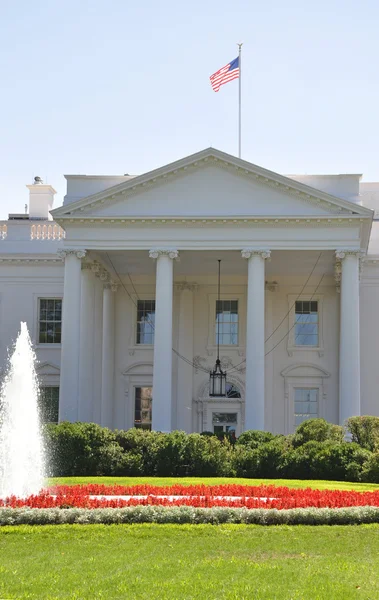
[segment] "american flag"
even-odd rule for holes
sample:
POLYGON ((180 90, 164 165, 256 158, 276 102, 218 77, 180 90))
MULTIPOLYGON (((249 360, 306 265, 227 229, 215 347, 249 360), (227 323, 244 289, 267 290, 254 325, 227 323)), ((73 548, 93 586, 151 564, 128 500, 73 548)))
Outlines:
POLYGON ((216 72, 210 76, 210 80, 212 88, 217 93, 222 85, 239 77, 239 57, 238 57, 232 61, 216 72))

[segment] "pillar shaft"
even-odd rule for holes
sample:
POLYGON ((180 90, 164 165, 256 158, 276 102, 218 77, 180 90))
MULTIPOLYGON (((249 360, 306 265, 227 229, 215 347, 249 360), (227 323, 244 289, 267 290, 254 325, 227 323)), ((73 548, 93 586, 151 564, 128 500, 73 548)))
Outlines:
POLYGON ((173 259, 178 257, 178 250, 150 250, 149 256, 157 260, 156 269, 155 327, 154 346, 153 385, 152 416, 152 430, 167 432, 171 431, 172 425, 172 359, 173 305, 173 259))
POLYGON ((265 259, 270 257, 270 251, 246 249, 242 251, 242 256, 248 260, 248 284, 247 307, 246 354, 246 385, 245 408, 245 429, 265 430, 265 424, 265 342, 265 259))
POLYGON ((360 252, 344 250, 336 252, 337 259, 341 260, 342 265, 340 297, 340 344, 339 367, 339 419, 341 425, 348 417, 360 415, 360 344, 359 321, 359 260, 360 252))
POLYGON ((94 388, 94 321, 95 279, 91 270, 91 263, 83 264, 81 276, 81 305, 80 328, 80 358, 79 381, 79 398, 78 417, 79 421, 93 422, 93 404, 94 400, 93 396, 94 388))
POLYGON ((114 384, 114 369, 115 347, 115 292, 117 287, 109 283, 104 285, 103 298, 103 325, 102 348, 102 366, 101 421, 102 426, 113 427, 113 406, 114 384))
MULTIPOLYGON (((178 339, 178 351, 180 355, 192 361, 193 354, 194 332, 194 292, 196 288, 196 284, 184 282, 177 285, 180 292, 179 324, 178 339)), ((193 390, 193 367, 178 356, 177 361, 178 378, 177 379, 177 395, 176 428, 191 433, 193 429, 192 414, 193 390)))
POLYGON ((58 253, 65 261, 62 325, 62 339, 61 362, 59 420, 73 422, 78 420, 79 394, 79 373, 80 351, 80 320, 81 298, 81 259, 86 255, 84 250, 63 249, 58 253))

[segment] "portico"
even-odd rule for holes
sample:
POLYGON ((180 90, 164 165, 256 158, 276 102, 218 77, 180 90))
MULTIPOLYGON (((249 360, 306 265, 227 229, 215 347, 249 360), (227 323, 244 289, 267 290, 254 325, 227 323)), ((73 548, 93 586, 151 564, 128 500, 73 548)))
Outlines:
POLYGON ((368 242, 373 212, 362 206, 273 173, 211 149, 140 177, 131 178, 102 192, 72 201, 52 213, 67 233, 60 255, 65 261, 64 307, 62 353, 60 420, 84 419, 119 428, 135 426, 142 418, 156 430, 169 431, 174 428, 195 431, 207 426, 223 427, 238 414, 237 429, 267 429, 289 432, 302 413, 308 418, 305 406, 332 421, 341 422, 349 416, 360 414, 359 291, 359 264, 368 242), (215 319, 222 320, 221 358, 234 388, 237 411, 230 409, 233 397, 215 404, 206 394, 208 376, 215 360, 215 319), (222 294, 220 306, 215 300, 217 259, 222 261, 222 294))

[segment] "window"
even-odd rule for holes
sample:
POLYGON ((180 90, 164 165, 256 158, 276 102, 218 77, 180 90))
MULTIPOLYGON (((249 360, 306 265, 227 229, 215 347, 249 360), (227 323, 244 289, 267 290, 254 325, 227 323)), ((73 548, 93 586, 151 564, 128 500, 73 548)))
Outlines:
POLYGON ((39 402, 40 417, 42 423, 58 423, 59 411, 59 386, 40 387, 39 402))
POLYGON ((40 298, 39 303, 38 344, 61 344, 62 311, 62 299, 44 299, 40 298))
POLYGON ((237 424, 237 413, 228 413, 214 412, 212 416, 212 421, 213 429, 214 433, 235 432, 237 424))
POLYGON ((295 330, 294 339, 295 346, 310 346, 317 347, 319 344, 319 326, 318 303, 317 301, 307 301, 301 300, 295 302, 295 330))
POLYGON ((136 344, 144 344, 153 345, 154 341, 155 306, 155 300, 137 300, 137 335, 136 344))
POLYGON ((152 387, 135 387, 135 410, 134 425, 136 428, 140 428, 144 429, 151 430, 152 420, 152 387))
POLYGON ((238 388, 238 387, 233 384, 227 382, 226 385, 226 396, 229 398, 241 398, 241 394, 239 389, 238 388))
POLYGON ((238 345, 238 300, 216 300, 216 312, 215 335, 215 344, 226 345, 238 345))
POLYGON ((318 417, 318 388, 294 388, 294 423, 296 427, 305 420, 318 417))

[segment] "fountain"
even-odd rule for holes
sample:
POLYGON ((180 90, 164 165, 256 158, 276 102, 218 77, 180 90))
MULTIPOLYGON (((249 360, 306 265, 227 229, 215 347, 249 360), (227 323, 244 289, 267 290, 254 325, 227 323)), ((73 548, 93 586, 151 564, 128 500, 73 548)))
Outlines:
POLYGON ((44 485, 44 470, 43 447, 40 429, 38 407, 38 387, 35 369, 35 357, 26 323, 21 323, 21 330, 15 344, 13 353, 10 358, 8 371, 1 388, 0 397, 0 499, 12 495, 23 497, 38 493, 44 485))

